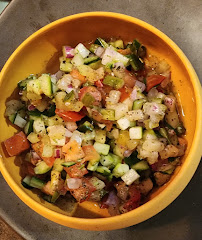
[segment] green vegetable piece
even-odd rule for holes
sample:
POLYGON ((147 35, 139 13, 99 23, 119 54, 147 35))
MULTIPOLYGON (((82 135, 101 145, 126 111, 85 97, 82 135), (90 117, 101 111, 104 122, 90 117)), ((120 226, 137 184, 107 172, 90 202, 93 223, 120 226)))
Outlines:
POLYGON ((103 66, 100 59, 99 61, 98 59, 98 61, 91 63, 87 66, 89 66, 93 69, 96 70, 101 67, 103 66))
POLYGON ((134 70, 134 71, 138 71, 143 69, 144 67, 144 63, 141 58, 140 58, 137 56, 133 54, 131 55, 130 56, 129 62, 134 70))
POLYGON ((87 166, 87 170, 92 171, 96 171, 99 163, 100 162, 92 163, 92 161, 89 161, 87 166))
POLYGON ((83 102, 84 106, 88 107, 92 107, 95 100, 95 99, 91 94, 87 92, 82 99, 82 104, 83 102))
POLYGON ((59 172, 62 172, 63 168, 62 164, 64 163, 64 159, 56 158, 58 159, 55 159, 53 167, 53 170, 55 170, 59 172))
POLYGON ((129 157, 125 157, 124 160, 125 163, 131 167, 132 166, 136 163, 140 161, 141 160, 137 158, 138 153, 136 152, 138 151, 134 151, 129 157))
POLYGON ((124 84, 124 80, 120 78, 109 75, 107 75, 104 79, 103 84, 108 85, 116 89, 118 89, 122 88, 124 84))
POLYGON ((143 171, 149 169, 149 167, 148 163, 144 160, 141 161, 131 166, 131 168, 137 171, 143 171))
POLYGON ((75 162, 65 162, 61 164, 61 165, 65 167, 69 167, 75 165, 77 163, 75 162))
POLYGON ((51 104, 48 109, 45 110, 41 113, 44 115, 48 117, 51 117, 57 115, 55 114, 56 106, 55 104, 51 104))
POLYGON ((18 83, 18 87, 22 90, 26 90, 27 86, 27 83, 31 80, 35 80, 36 78, 36 76, 32 74, 30 75, 26 78, 27 79, 22 80, 19 82, 18 83))
POLYGON ((32 177, 30 182, 30 186, 35 188, 42 189, 44 187, 45 183, 45 182, 40 179, 36 178, 37 177, 32 177))
POLYGON ((17 113, 16 113, 14 114, 13 114, 8 117, 12 124, 13 122, 14 124, 15 119, 17 115, 17 113))
POLYGON ((179 136, 180 136, 186 133, 186 128, 184 127, 182 122, 181 121, 179 125, 176 129, 178 137, 179 136))
POLYGON ((84 59, 84 64, 88 65, 92 63, 96 62, 101 59, 97 56, 91 56, 93 57, 88 57, 84 59))
POLYGON ((171 144, 171 142, 169 138, 168 134, 165 128, 160 128, 159 132, 162 137, 166 138, 169 144, 171 144))
POLYGON ((111 168, 115 167, 114 166, 114 160, 112 156, 108 154, 109 155, 103 156, 101 157, 100 162, 103 166, 111 168))
POLYGON ((81 125, 80 125, 78 129, 80 132, 84 132, 85 133, 87 131, 93 131, 94 127, 90 122, 86 121, 81 125))
POLYGON ((110 153, 108 154, 113 158, 114 162, 113 163, 115 167, 118 163, 122 163, 122 158, 114 154, 110 153))
POLYGON ((51 199, 51 203, 55 203, 58 198, 59 198, 60 194, 57 192, 56 192, 52 195, 51 199))
POLYGON ((52 168, 50 167, 43 161, 41 161, 41 163, 40 161, 34 169, 35 174, 43 174, 47 172, 52 168))
POLYGON ((96 49, 101 45, 99 44, 91 44, 89 50, 93 53, 95 53, 96 49))
POLYGON ((33 116, 41 116, 42 113, 37 109, 35 109, 31 111, 28 111, 28 115, 33 116))
POLYGON ((146 101, 145 99, 137 99, 139 100, 135 100, 133 103, 133 110, 137 110, 141 109, 143 105, 146 101))
POLYGON ((105 42, 106 41, 99 37, 95 40, 94 44, 97 44, 103 47, 103 48, 107 48, 109 45, 105 42))
POLYGON ((24 128, 24 131, 26 135, 29 135, 32 131, 33 133, 33 126, 34 120, 31 119, 29 122, 28 121, 24 128))
POLYGON ((63 101, 65 102, 69 102, 70 103, 74 101, 75 99, 75 93, 73 89, 71 92, 66 95, 63 101))
POLYGON ((110 147, 108 144, 104 144, 96 142, 95 142, 93 146, 94 146, 95 150, 100 154, 104 155, 108 155, 110 147))
POLYGON ((69 63, 67 59, 63 58, 61 59, 59 60, 61 60, 60 63, 60 70, 65 72, 68 73, 72 71, 73 66, 70 62, 69 63))
POLYGON ((111 172, 107 167, 103 166, 98 166, 96 170, 96 172, 100 173, 105 176, 109 176, 111 173, 111 172))
POLYGON ((100 111, 102 115, 103 119, 108 120, 114 121, 115 119, 115 110, 107 109, 101 109, 101 111, 100 111))
POLYGON ((116 40, 114 43, 114 47, 119 49, 123 49, 124 47, 124 45, 123 40, 119 39, 121 40, 116 40))
POLYGON ((24 187, 28 189, 32 189, 33 187, 30 186, 31 178, 33 177, 29 176, 26 176, 22 181, 23 188, 24 187))
POLYGON ((129 166, 126 164, 124 164, 118 163, 115 168, 114 167, 112 174, 113 172, 113 176, 115 176, 117 178, 122 177, 125 173, 129 171, 129 166))

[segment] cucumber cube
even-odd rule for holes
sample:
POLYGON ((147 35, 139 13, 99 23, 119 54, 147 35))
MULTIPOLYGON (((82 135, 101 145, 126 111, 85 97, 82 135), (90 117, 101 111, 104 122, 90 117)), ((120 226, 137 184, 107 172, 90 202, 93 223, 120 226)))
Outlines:
POLYGON ((99 154, 106 155, 108 154, 110 149, 110 145, 100 143, 96 142, 95 141, 94 146, 95 149, 99 154))
POLYGON ((126 164, 124 164, 118 163, 113 170, 113 172, 112 172, 115 177, 117 178, 122 177, 125 173, 129 171, 129 166, 126 164))
POLYGON ((133 169, 130 169, 129 171, 124 174, 121 178, 126 184, 126 185, 130 185, 141 176, 133 169))
POLYGON ((133 127, 129 129, 129 133, 130 139, 142 139, 142 127, 133 127))

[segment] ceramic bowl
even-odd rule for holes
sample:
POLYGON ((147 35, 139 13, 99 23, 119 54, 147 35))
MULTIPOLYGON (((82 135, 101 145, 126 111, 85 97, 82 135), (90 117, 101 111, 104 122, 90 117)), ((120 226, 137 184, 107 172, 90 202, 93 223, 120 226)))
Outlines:
POLYGON ((13 135, 17 130, 7 123, 4 117, 5 105, 6 100, 10 97, 16 87, 18 81, 25 78, 30 74, 51 73, 55 72, 59 69, 58 58, 62 55, 61 48, 64 45, 74 46, 80 42, 89 42, 99 36, 103 38, 115 37, 119 37, 124 40, 131 41, 136 38, 146 46, 148 50, 148 54, 153 54, 166 59, 171 66, 175 94, 178 100, 181 117, 187 130, 186 139, 188 143, 188 147, 185 154, 182 159, 182 165, 177 168, 169 183, 152 193, 148 202, 136 209, 128 213, 110 218, 106 210, 101 210, 95 203, 89 202, 74 205, 70 204, 65 210, 45 202, 34 193, 22 187, 19 171, 19 158, 7 158, 4 154, 2 147, 0 149, 0 169, 4 177, 9 185, 19 198, 35 211, 45 217, 53 221, 66 226, 79 229, 92 230, 109 230, 122 228, 134 225, 152 217, 169 205, 183 190, 191 179, 199 163, 202 151, 202 126, 201 122, 202 116, 202 106, 201 85, 193 68, 187 58, 176 44, 164 34, 152 26, 142 21, 132 17, 116 13, 102 12, 91 12, 78 14, 66 17, 56 21, 44 27, 32 35, 21 44, 11 56, 0 73, 0 118, 1 122, 0 127, 0 143, 13 135))

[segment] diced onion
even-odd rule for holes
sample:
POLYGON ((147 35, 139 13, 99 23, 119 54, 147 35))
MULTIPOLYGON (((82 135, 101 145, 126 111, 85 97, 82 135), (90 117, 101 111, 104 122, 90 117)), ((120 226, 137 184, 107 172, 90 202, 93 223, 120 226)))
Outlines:
POLYGON ((65 137, 71 138, 70 137, 74 134, 72 132, 67 129, 65 129, 65 137))
POLYGON ((117 196, 114 191, 111 191, 109 194, 109 195, 106 202, 104 203, 108 206, 113 205, 113 206, 117 206, 118 205, 120 201, 118 197, 117 196))
POLYGON ((130 99, 134 100, 133 101, 137 99, 137 90, 138 89, 134 88, 130 96, 130 99))
POLYGON ((30 104, 29 106, 28 104, 28 109, 29 111, 33 111, 36 107, 34 105, 30 104))
POLYGON ((78 178, 70 178, 65 181, 67 181, 67 185, 69 189, 78 189, 82 184, 82 180, 78 178))
POLYGON ((136 85, 141 91, 142 92, 146 89, 146 85, 144 83, 137 80, 135 83, 135 87, 136 85))
POLYGON ((99 57, 103 57, 102 56, 105 50, 103 47, 98 47, 95 51, 95 55, 99 57))
POLYGON ((54 157, 56 158, 60 158, 61 156, 61 150, 62 149, 58 148, 54 150, 56 151, 55 152, 54 157))
POLYGON ((155 88, 152 88, 148 93, 148 98, 151 99, 155 98, 157 96, 158 92, 159 91, 155 88))
POLYGON ((64 57, 69 58, 70 58, 74 57, 75 53, 74 52, 74 48, 73 48, 69 46, 63 46, 63 53, 64 57))

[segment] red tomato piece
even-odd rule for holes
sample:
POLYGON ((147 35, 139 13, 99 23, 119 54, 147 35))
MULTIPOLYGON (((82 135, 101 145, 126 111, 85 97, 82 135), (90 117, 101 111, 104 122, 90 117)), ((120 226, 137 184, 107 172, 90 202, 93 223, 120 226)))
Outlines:
POLYGON ((132 89, 130 88, 124 87, 118 90, 122 93, 121 94, 119 102, 122 102, 129 97, 132 91, 132 89))
POLYGON ((84 159, 85 161, 89 161, 93 160, 95 161, 99 161, 100 157, 100 156, 93 146, 91 145, 86 145, 88 146, 83 146, 82 148, 85 154, 85 158, 84 159))
POLYGON ((9 156, 14 156, 18 155, 24 151, 29 149, 30 147, 29 141, 27 139, 26 135, 21 131, 8 139, 4 141, 4 144, 7 152, 9 156))
POLYGON ((130 211, 138 207, 139 207, 141 198, 141 195, 139 189, 138 191, 135 185, 131 185, 129 188, 129 193, 130 199, 126 202, 125 203, 123 206, 123 208, 127 210, 128 211, 130 211))
POLYGON ((104 86, 102 82, 104 80, 99 80, 95 82, 95 86, 98 87, 102 88, 104 86))
POLYGON ((76 200, 81 203, 89 199, 91 195, 91 193, 95 191, 96 189, 90 182, 88 178, 82 178, 82 187, 81 185, 78 189, 70 190, 71 193, 76 200))
POLYGON ((152 88, 157 85, 161 83, 166 77, 161 75, 152 75, 146 78, 146 86, 147 86, 146 90, 147 92, 152 88))
POLYGON ((82 178, 86 173, 87 175, 88 171, 85 167, 85 164, 83 163, 78 163, 74 165, 69 167, 64 167, 64 169, 71 178, 82 178))
POLYGON ((79 71, 77 69, 73 69, 70 73, 70 75, 74 78, 79 80, 83 83, 87 82, 86 81, 86 80, 85 76, 81 75, 79 71))
POLYGON ((56 109, 55 112, 56 114, 62 118, 63 118, 64 121, 72 121, 74 122, 79 121, 84 117, 86 116, 82 113, 84 112, 79 112, 79 113, 72 111, 67 111, 59 109, 56 109))
POLYGON ((41 159, 45 161, 48 166, 52 167, 54 163, 55 159, 52 155, 52 157, 44 157, 42 156, 43 148, 43 144, 42 142, 39 142, 32 144, 32 147, 35 152, 39 155, 41 159))

